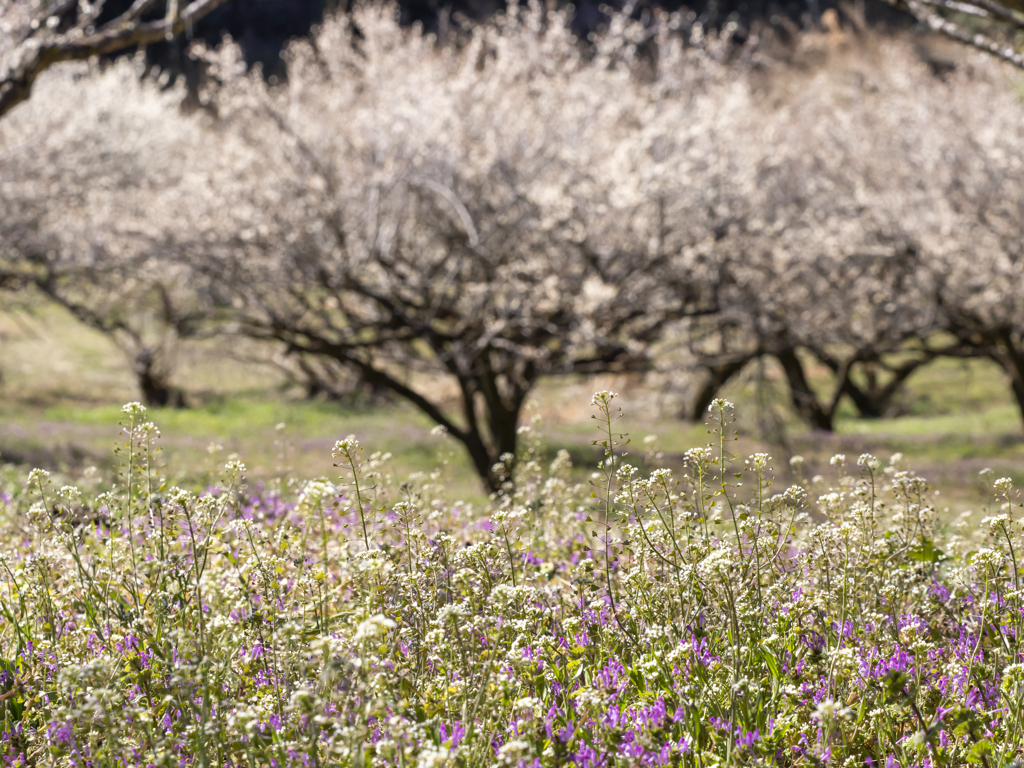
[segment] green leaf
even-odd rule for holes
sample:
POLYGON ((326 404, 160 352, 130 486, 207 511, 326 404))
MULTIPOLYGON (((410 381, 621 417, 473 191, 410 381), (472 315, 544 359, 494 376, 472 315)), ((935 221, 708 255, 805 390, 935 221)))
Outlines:
POLYGON ((639 692, 644 692, 646 689, 646 683, 643 674, 638 669, 634 668, 629 671, 629 677, 639 692))
POLYGON ((960 707, 952 712, 947 713, 942 722, 945 728, 952 731, 957 737, 964 737, 971 734, 978 724, 978 719, 976 713, 963 707, 960 707))
POLYGON ((901 697, 906 695, 905 688, 908 679, 906 674, 897 670, 893 670, 885 677, 884 682, 887 694, 891 697, 901 697))
POLYGON ((929 539, 922 537, 918 546, 909 550, 908 555, 913 559, 920 562, 938 562, 945 558, 945 553, 935 547, 934 543, 929 539))
POLYGON ((774 679, 780 679, 782 678, 778 661, 773 653, 768 650, 766 646, 762 644, 760 649, 762 659, 768 668, 771 674, 774 679))
POLYGON ((982 739, 974 744, 969 751, 966 759, 968 763, 982 763, 984 758, 991 754, 993 750, 991 742, 987 739, 982 739))

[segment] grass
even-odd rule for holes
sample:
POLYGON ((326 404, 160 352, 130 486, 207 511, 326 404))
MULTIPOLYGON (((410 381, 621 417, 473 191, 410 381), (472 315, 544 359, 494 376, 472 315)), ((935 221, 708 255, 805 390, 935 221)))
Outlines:
MULTIPOLYGON (((301 479, 336 475, 329 452, 336 439, 353 433, 376 451, 390 453, 395 476, 431 471, 444 461, 464 498, 481 501, 485 496, 471 476, 466 456, 453 442, 443 446, 425 416, 405 405, 358 405, 304 400, 262 350, 214 340, 180 347, 175 382, 187 390, 195 408, 157 410, 167 462, 177 468, 181 479, 202 483, 221 456, 237 453, 250 465, 250 477, 268 481, 284 476, 301 479), (206 452, 211 443, 224 446, 218 457, 206 452)), ((898 417, 878 420, 858 419, 849 404, 841 405, 835 434, 810 433, 788 410, 780 373, 767 367, 767 386, 774 419, 767 435, 759 417, 757 384, 751 379, 735 381, 722 392, 739 406, 742 452, 767 451, 776 457, 781 471, 792 454, 802 454, 809 477, 824 472, 833 453, 903 453, 914 468, 930 477, 954 512, 972 505, 976 474, 984 468, 1024 481, 1024 428, 1002 372, 985 361, 939 360, 912 376, 897 403, 898 417)), ((27 310, 0 311, 0 374, 0 459, 17 464, 65 467, 74 472, 92 464, 111 472, 110 439, 121 403, 138 398, 126 362, 108 338, 77 323, 59 309, 26 301, 27 310)), ((565 448, 573 456, 582 480, 595 457, 586 403, 594 389, 609 389, 625 393, 634 454, 678 468, 685 450, 704 441, 707 429, 675 418, 679 403, 670 388, 658 388, 633 375, 546 380, 536 391, 526 421, 536 418, 548 457, 565 448), (656 435, 656 451, 644 448, 643 437, 656 435)), ((821 389, 829 384, 821 371, 811 371, 821 389)))

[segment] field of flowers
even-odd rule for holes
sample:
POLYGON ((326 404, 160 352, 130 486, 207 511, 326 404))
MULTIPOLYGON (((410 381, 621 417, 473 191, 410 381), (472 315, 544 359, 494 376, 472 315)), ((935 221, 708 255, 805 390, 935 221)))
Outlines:
POLYGON ((734 457, 732 405, 717 399, 709 410, 709 445, 688 451, 684 477, 662 469, 641 477, 619 426, 614 392, 598 392, 593 399, 601 460, 587 485, 572 484, 568 453, 545 466, 528 432, 522 456, 505 458, 506 487, 483 510, 445 498, 439 472, 399 484, 388 479, 385 455, 366 455, 353 437, 336 443, 337 478, 293 486, 249 486, 241 461, 229 460, 222 484, 199 493, 165 486, 156 456, 157 430, 137 403, 124 406, 121 483, 107 488, 89 479, 73 487, 39 469, 3 488, 0 555, 0 753, 4 765, 117 766, 689 766, 773 764, 784 766, 1007 766, 1020 760, 1024 728, 1024 660, 1018 648, 1024 614, 1017 555, 1022 539, 1013 484, 991 477, 983 525, 940 518, 924 481, 892 459, 834 457, 832 475, 776 489, 769 456, 734 457))

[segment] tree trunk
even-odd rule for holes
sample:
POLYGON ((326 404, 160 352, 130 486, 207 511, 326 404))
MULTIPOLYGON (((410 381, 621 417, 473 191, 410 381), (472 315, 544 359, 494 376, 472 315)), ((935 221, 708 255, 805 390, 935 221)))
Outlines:
POLYGON ((817 397, 808 383, 802 364, 799 359, 794 348, 790 348, 774 353, 783 368, 789 385, 792 404, 800 418, 809 424, 812 428, 829 432, 833 431, 833 423, 834 409, 827 409, 821 405, 817 397))
POLYGON ((882 417, 889 401, 895 393, 895 388, 884 398, 880 397, 881 392, 870 385, 865 389, 859 388, 848 375, 842 385, 842 393, 848 395, 856 408, 860 417, 870 419, 877 419, 882 417))
POLYGON ((1012 390, 1023 420, 1024 418, 1024 350, 1020 349, 1010 329, 1002 329, 994 334, 997 344, 996 348, 998 352, 992 357, 1004 370, 1010 378, 1012 390))
POLYGON ((880 385, 875 371, 868 367, 880 362, 877 358, 864 360, 851 359, 844 365, 829 355, 819 350, 814 350, 813 354, 837 376, 845 374, 843 380, 839 383, 840 393, 849 396, 861 418, 876 419, 884 417, 893 399, 907 379, 919 368, 934 359, 936 354, 928 350, 921 352, 921 356, 907 361, 895 368, 882 365, 893 377, 885 384, 880 385), (864 366, 867 379, 867 386, 859 387, 849 374, 855 364, 864 366))
POLYGON ((490 492, 499 491, 508 479, 501 470, 495 471, 496 466, 504 463, 507 473, 513 473, 517 452, 519 418, 523 397, 511 406, 501 403, 495 406, 484 395, 485 412, 482 417, 486 425, 486 432, 481 427, 480 418, 476 413, 474 392, 477 382, 469 381, 464 384, 463 398, 467 429, 449 432, 464 445, 480 478, 490 492), (511 461, 503 462, 501 457, 511 455, 511 461))
POLYGON ((506 361, 498 360, 499 367, 494 365, 494 361, 482 355, 483 360, 478 363, 478 373, 468 384, 473 392, 479 392, 485 408, 486 436, 481 432, 475 410, 475 400, 472 395, 464 398, 464 403, 472 410, 472 414, 467 413, 467 420, 473 427, 476 434, 476 441, 487 452, 489 464, 486 476, 482 475, 490 490, 497 491, 511 478, 517 456, 519 417, 527 395, 536 381, 536 367, 530 362, 513 362, 510 366, 506 361), (494 470, 500 465, 504 465, 504 469, 494 470), (495 371, 496 366, 501 373, 495 371))
POLYGON ((182 392, 177 388, 171 385, 167 377, 159 368, 155 355, 149 349, 136 355, 134 368, 143 403, 149 407, 164 407, 169 406, 177 408, 184 407, 184 398, 182 392))
POLYGON ((734 361, 706 367, 706 375, 703 383, 692 401, 688 410, 684 408, 680 415, 687 418, 693 422, 700 422, 704 417, 710 404, 728 381, 742 370, 753 357, 746 357, 734 361))

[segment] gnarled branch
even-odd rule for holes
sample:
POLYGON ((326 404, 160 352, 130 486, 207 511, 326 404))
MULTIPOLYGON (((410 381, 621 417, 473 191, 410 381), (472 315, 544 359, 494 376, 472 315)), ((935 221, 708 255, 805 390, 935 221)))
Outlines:
POLYGON ((61 61, 84 60, 97 55, 110 54, 135 46, 159 42, 180 34, 222 4, 226 0, 195 0, 179 11, 177 2, 168 2, 168 12, 158 21, 142 21, 141 16, 156 0, 137 0, 131 7, 115 19, 97 29, 93 28, 88 14, 79 15, 67 30, 59 33, 52 31, 65 23, 63 16, 71 14, 75 3, 62 3, 42 9, 29 23, 27 33, 13 51, 0 52, 7 61, 6 67, 0 71, 0 118, 30 96, 35 79, 50 66, 61 61))

